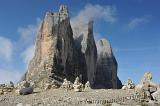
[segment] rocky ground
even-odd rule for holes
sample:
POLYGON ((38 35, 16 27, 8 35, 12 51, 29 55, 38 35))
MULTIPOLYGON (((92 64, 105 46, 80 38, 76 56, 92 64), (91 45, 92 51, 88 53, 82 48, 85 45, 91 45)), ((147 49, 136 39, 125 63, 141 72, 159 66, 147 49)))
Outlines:
MULTIPOLYGON (((112 89, 106 90, 102 89, 96 90, 91 90, 80 92, 75 92, 72 90, 66 91, 68 90, 60 89, 53 89, 42 92, 39 92, 37 89, 33 94, 25 95, 17 95, 17 94, 13 92, 7 93, 9 94, 0 95, 0 106, 111 106, 103 101, 107 100, 111 102, 116 102, 120 103, 124 105, 130 106, 135 106, 143 103, 140 103, 136 100, 132 100, 128 97, 135 94, 134 90, 110 90, 112 89), (122 98, 125 98, 124 103, 122 98)), ((153 105, 156 106, 156 105, 157 104, 153 105)))

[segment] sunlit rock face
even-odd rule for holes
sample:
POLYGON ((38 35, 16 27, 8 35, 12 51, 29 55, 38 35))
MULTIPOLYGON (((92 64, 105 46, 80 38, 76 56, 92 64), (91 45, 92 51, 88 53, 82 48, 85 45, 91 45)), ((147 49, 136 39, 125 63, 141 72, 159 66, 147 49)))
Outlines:
POLYGON ((112 49, 110 44, 108 40, 104 39, 102 39, 98 41, 96 45, 97 45, 98 56, 97 63, 97 69, 96 73, 95 86, 97 88, 121 88, 122 84, 121 83, 117 77, 117 62, 112 52, 112 49))
POLYGON ((71 73, 74 71, 72 66, 73 60, 73 36, 69 18, 68 11, 66 6, 62 5, 58 13, 47 12, 45 17, 42 23, 38 32, 36 43, 36 47, 35 54, 29 65, 28 70, 26 77, 27 80, 35 81, 38 82, 44 80, 54 79, 58 81, 59 82, 63 81, 63 78, 69 76, 69 78, 71 78, 75 75, 71 73))

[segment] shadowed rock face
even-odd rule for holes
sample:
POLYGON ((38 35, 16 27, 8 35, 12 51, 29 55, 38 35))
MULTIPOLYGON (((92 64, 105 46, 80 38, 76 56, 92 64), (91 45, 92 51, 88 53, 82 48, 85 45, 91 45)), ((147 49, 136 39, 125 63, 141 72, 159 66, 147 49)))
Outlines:
MULTIPOLYGON (((85 56, 87 67, 88 81, 90 82, 91 86, 93 86, 96 74, 96 68, 97 54, 97 50, 94 38, 93 31, 93 23, 91 20, 88 25, 88 32, 86 40, 85 38, 84 41, 86 43, 85 52, 84 50, 85 56)), ((83 45, 81 46, 83 47, 83 45)), ((83 50, 83 48, 81 49, 83 50)))
MULTIPOLYGON (((28 81, 35 82, 35 86, 43 86, 47 82, 52 82, 52 80, 56 81, 60 86, 65 78, 73 83, 76 77, 78 76, 84 85, 88 80, 92 88, 100 85, 107 86, 113 88, 117 88, 117 83, 120 80, 117 80, 117 64, 115 59, 112 53, 110 45, 106 43, 108 42, 102 40, 98 45, 102 48, 98 48, 98 62, 97 59, 97 49, 94 38, 93 33, 93 21, 89 21, 84 28, 83 26, 82 31, 78 30, 79 33, 72 33, 72 29, 70 23, 70 19, 68 13, 67 6, 61 5, 58 13, 47 12, 41 25, 39 29, 36 41, 36 48, 34 56, 29 65, 28 70, 26 74, 24 79, 28 81), (103 62, 108 66, 105 66, 102 64, 103 62), (100 51, 100 49, 104 49, 104 51, 100 51), (108 46, 109 45, 109 49, 108 46)), ((81 26, 76 26, 80 28, 81 30, 81 26)))
POLYGON ((96 45, 97 45, 98 56, 97 63, 97 69, 96 73, 95 86, 97 88, 121 88, 122 84, 121 83, 117 77, 117 62, 112 52, 112 49, 109 42, 105 39, 102 39, 98 41, 96 45))
MULTIPOLYGON (((78 38, 74 37, 75 43, 77 47, 76 50, 78 51, 77 54, 79 55, 78 62, 77 66, 79 67, 79 71, 81 72, 82 78, 80 77, 82 80, 83 84, 85 84, 88 80, 90 83, 92 87, 94 82, 96 70, 97 53, 97 50, 94 38, 93 31, 93 21, 89 21, 89 22, 85 27, 81 28, 81 26, 77 26, 79 30, 80 33, 75 33, 79 35, 73 35, 75 36, 79 36, 78 38), (84 29, 82 30, 80 32, 80 29, 84 29)), ((74 31, 76 32, 75 29, 74 31)))

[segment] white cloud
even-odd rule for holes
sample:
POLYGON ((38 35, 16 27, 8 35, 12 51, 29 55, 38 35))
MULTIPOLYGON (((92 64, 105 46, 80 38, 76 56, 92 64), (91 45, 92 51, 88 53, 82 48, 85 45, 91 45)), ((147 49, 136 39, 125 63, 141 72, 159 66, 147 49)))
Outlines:
MULTIPOLYGON (((16 46, 18 46, 18 51, 15 52, 20 54, 17 55, 21 55, 23 60, 26 65, 26 67, 33 56, 34 52, 34 43, 40 23, 41 23, 41 21, 38 17, 35 24, 31 24, 25 27, 19 27, 18 30, 20 37, 18 41, 15 45, 16 46), (21 51, 22 50, 24 51, 21 51)), ((13 67, 9 69, 4 68, 0 67, 0 83, 8 83, 9 81, 18 82, 22 76, 23 76, 24 72, 21 72, 17 70, 13 67)), ((9 39, 0 36, 0 59, 2 58, 8 61, 9 60, 11 59, 13 50, 14 48, 12 47, 14 47, 12 43, 9 39)), ((8 64, 4 62, 3 62, 5 66, 9 65, 9 66, 13 64, 8 64)))
POLYGON ((9 81, 18 82, 22 76, 22 72, 21 74, 20 72, 16 70, 12 70, 0 69, 0 84, 4 83, 8 83, 9 81))
POLYGON ((130 29, 134 29, 143 25, 149 22, 149 17, 151 16, 142 16, 144 17, 135 18, 131 20, 128 24, 128 28, 130 29))
POLYGON ((31 24, 25 27, 20 27, 19 26, 18 31, 20 34, 21 35, 20 42, 23 42, 25 50, 24 48, 24 50, 21 55, 23 59, 24 63, 26 63, 27 66, 29 62, 32 58, 34 54, 34 48, 35 50, 34 44, 35 46, 35 41, 38 30, 41 23, 41 19, 39 18, 37 18, 37 22, 35 24, 31 24))
POLYGON ((20 37, 21 42, 25 43, 26 45, 34 42, 38 29, 41 22, 41 19, 39 18, 38 17, 35 24, 31 24, 25 27, 19 27, 18 29, 19 35, 20 33, 21 39, 20 37))
POLYGON ((7 61, 11 60, 13 50, 13 46, 12 42, 8 39, 4 37, 0 36, 0 58, 5 59, 7 61))
POLYGON ((80 36, 78 35, 82 33, 80 32, 83 32, 87 30, 87 25, 90 19, 93 19, 94 21, 99 20, 104 20, 106 22, 112 23, 116 21, 116 8, 113 6, 108 5, 104 6, 98 5, 99 4, 95 5, 89 4, 85 6, 85 8, 80 11, 75 17, 71 18, 71 24, 73 29, 74 37, 80 36))
POLYGON ((33 58, 35 49, 35 45, 32 45, 28 47, 22 54, 23 59, 26 64, 28 65, 29 61, 33 58))

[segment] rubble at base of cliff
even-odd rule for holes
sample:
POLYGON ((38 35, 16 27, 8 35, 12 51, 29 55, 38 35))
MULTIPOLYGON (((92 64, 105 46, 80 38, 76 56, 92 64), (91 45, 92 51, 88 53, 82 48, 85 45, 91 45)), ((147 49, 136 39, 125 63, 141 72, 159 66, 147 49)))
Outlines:
POLYGON ((159 106, 160 104, 160 89, 159 85, 152 82, 152 74, 148 72, 146 72, 143 77, 139 84, 135 85, 130 78, 126 83, 122 88, 122 89, 92 89, 90 86, 89 80, 84 86, 80 81, 78 76, 75 80, 73 84, 65 78, 63 84, 58 88, 51 87, 47 89, 43 90, 40 88, 36 88, 33 83, 31 83, 27 81, 23 81, 14 85, 11 81, 9 85, 1 84, 0 87, 0 106, 53 106, 83 106, 94 106, 92 105, 99 106, 130 106, 145 106, 143 105, 149 106, 153 105, 154 106, 159 106), (123 88, 125 87, 124 86, 128 88, 124 89, 123 88))

